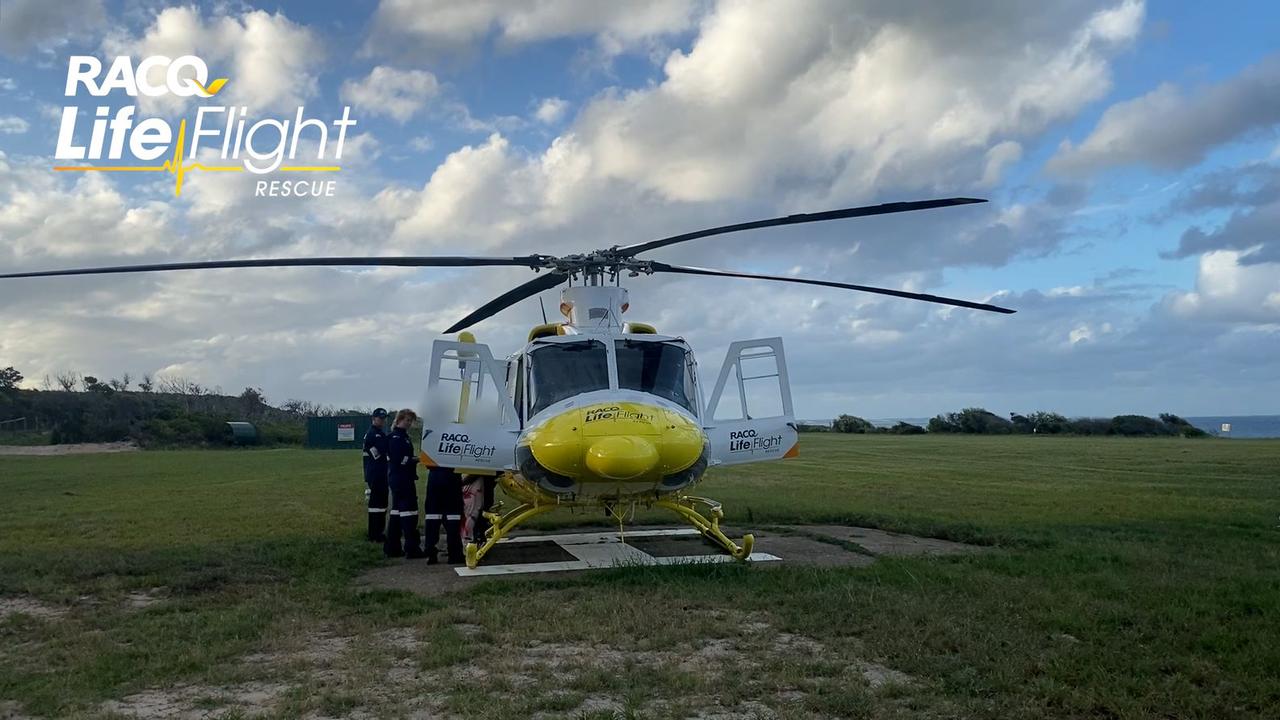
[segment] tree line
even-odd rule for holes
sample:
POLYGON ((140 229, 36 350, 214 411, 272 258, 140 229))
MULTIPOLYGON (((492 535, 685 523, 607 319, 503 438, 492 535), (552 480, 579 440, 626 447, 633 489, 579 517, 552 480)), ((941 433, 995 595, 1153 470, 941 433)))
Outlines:
POLYGON ((1139 415, 1120 415, 1109 418, 1097 417, 1068 418, 1056 412, 1038 411, 1025 414, 1011 413, 1007 419, 984 408, 966 408, 957 412, 943 413, 931 418, 925 426, 901 422, 889 427, 878 427, 861 417, 845 414, 839 416, 828 426, 801 425, 800 430, 807 431, 867 434, 873 433, 910 435, 927 433, 1004 435, 1023 434, 1148 437, 1164 436, 1175 437, 1203 437, 1209 434, 1177 415, 1163 412, 1156 418, 1139 415))
POLYGON ((22 389, 23 374, 12 366, 0 370, 0 429, 7 427, 3 421, 24 418, 23 425, 47 436, 49 443, 133 441, 145 446, 229 445, 228 421, 250 421, 257 427, 261 445, 301 445, 305 438, 306 417, 369 413, 365 408, 346 409, 292 398, 273 407, 261 389, 247 386, 239 395, 224 395, 220 387, 209 387, 180 376, 142 374, 136 382, 129 373, 107 380, 85 373, 66 371, 43 377, 40 390, 22 389))

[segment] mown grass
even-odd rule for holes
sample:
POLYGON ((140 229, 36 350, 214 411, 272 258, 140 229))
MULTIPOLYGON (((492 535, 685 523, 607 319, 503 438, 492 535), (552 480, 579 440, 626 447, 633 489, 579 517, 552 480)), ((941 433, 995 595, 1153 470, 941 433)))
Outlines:
MULTIPOLYGON (((725 502, 731 524, 749 527, 792 522, 858 523, 996 546, 980 555, 938 559, 882 559, 868 568, 735 567, 629 568, 559 579, 483 583, 464 593, 428 599, 397 592, 360 590, 351 580, 382 561, 376 549, 360 541, 362 489, 356 458, 341 452, 289 450, 167 452, 51 458, 0 458, 0 598, 36 599, 59 614, 11 614, 0 622, 0 697, 28 713, 50 716, 97 715, 104 702, 151 688, 193 685, 201 691, 261 680, 289 684, 271 711, 276 716, 410 713, 416 700, 459 717, 682 717, 713 705, 786 717, 1280 717, 1280 442, 1094 438, 805 436, 799 460, 715 472, 700 490, 725 502), (903 671, 913 681, 872 689, 853 668, 865 660, 903 671), (343 638, 344 649, 319 663, 301 660, 317 638, 343 638), (807 638, 822 650, 786 652, 776 646, 783 635, 807 638), (401 629, 419 640, 411 646, 389 650, 381 635, 401 629), (156 588, 158 603, 131 608, 129 594, 156 588), (528 663, 534 649, 563 649, 555 663, 528 663), (697 655, 719 641, 736 648, 729 657, 697 655), (255 665, 244 658, 266 651, 284 660, 255 665), (389 672, 409 668, 388 692, 389 672), (743 634, 748 621, 769 630, 743 634)), ((565 515, 547 523, 592 523, 597 517, 565 515)), ((223 702, 213 695, 198 701, 216 713, 223 702)))

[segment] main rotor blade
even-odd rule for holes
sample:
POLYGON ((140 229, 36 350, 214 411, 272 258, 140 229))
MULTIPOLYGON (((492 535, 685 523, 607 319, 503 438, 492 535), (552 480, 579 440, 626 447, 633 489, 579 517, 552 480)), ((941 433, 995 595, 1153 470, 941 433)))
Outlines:
POLYGON ((443 334, 452 334, 490 317, 507 308, 523 300, 534 296, 541 292, 555 287, 560 284, 569 280, 568 274, 555 271, 551 271, 512 289, 483 305, 475 310, 446 330, 443 334))
POLYGON ((984 199, 958 197, 918 201, 898 202, 805 214, 798 214, 769 219, 716 227, 618 248, 619 252, 627 256, 634 256, 640 253, 686 241, 716 235, 762 228, 904 212, 959 205, 988 202, 984 199))
POLYGON ((933 295, 830 281, 746 273, 672 265, 655 261, 650 264, 654 271, 682 274, 767 280, 813 285, 859 291, 994 312, 1012 314, 1017 311, 1002 307, 933 295))
POLYGON ((0 274, 0 279, 152 272, 205 269, 274 267, 350 266, 451 267, 496 266, 516 266, 537 267, 540 263, 540 256, 515 257, 423 256, 411 257, 323 257, 204 261, 116 266, 40 271, 0 274))

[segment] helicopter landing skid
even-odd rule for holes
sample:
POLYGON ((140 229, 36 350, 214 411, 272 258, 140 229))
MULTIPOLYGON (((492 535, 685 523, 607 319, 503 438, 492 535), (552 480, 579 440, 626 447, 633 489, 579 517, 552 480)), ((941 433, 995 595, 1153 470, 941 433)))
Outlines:
POLYGON ((697 529, 702 535, 727 551, 734 559, 745 560, 750 557, 754 543, 754 536, 749 533, 743 536, 741 545, 737 544, 720 529, 719 524, 723 516, 722 506, 719 502, 706 498, 694 496, 681 496, 676 498, 658 500, 654 505, 674 512, 697 529), (699 511, 698 506, 706 506, 706 513, 699 511))
POLYGON ((540 504, 526 502, 501 515, 496 512, 487 512, 483 515, 491 522, 486 534, 485 542, 479 546, 474 542, 467 543, 465 547, 466 566, 470 569, 475 569, 479 561, 485 555, 516 526, 528 520, 557 508, 556 504, 540 504))

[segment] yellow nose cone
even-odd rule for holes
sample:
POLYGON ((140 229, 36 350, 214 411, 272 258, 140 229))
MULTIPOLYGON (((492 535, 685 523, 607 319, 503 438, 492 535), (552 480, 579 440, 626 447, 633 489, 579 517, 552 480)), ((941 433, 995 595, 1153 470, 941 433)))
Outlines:
POLYGON ((586 466, 599 476, 615 480, 628 480, 640 477, 655 467, 659 460, 658 450, 651 441, 643 437, 627 435, 617 435, 598 438, 590 446, 585 457, 586 466))

